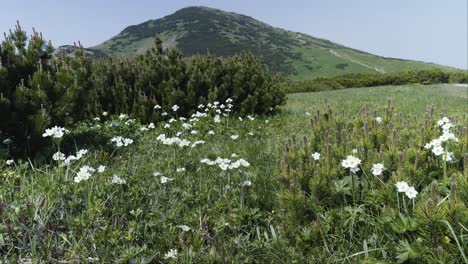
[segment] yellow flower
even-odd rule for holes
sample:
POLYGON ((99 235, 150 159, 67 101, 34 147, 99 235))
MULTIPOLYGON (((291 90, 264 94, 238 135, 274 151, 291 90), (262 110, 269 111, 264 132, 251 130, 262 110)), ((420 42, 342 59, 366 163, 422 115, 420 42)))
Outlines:
POLYGON ((443 237, 445 238, 445 243, 448 244, 451 242, 450 238, 447 236, 443 237))

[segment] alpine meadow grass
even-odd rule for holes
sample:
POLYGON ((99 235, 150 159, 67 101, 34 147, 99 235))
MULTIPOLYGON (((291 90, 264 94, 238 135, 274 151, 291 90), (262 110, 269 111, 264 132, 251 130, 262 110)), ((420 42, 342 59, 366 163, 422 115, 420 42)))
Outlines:
MULTIPOLYGON (((50 145, 41 152, 43 158, 35 161, 6 158, 0 162, 0 262, 13 263, 341 263, 467 263, 468 223, 468 130, 467 87, 444 85, 410 85, 352 89, 288 95, 287 104, 263 116, 247 115, 239 116, 228 111, 237 104, 231 99, 199 105, 190 116, 178 115, 179 105, 153 107, 165 121, 144 124, 126 114, 103 114, 63 129, 54 125, 42 132, 50 145)), ((4 137, 3 147, 7 153, 9 140, 4 137)))

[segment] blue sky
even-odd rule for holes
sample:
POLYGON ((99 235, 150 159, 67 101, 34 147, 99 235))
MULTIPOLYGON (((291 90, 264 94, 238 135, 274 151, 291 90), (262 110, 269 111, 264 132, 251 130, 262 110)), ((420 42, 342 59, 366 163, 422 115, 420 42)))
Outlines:
POLYGON ((207 6, 245 14, 274 26, 323 38, 357 49, 384 56, 428 61, 468 69, 467 0, 291 0, 286 1, 268 0, 209 0, 201 1, 179 0, 166 1, 146 0, 80 0, 76 1, 60 0, 0 0, 0 32, 7 32, 19 19, 24 29, 30 32, 33 27, 42 32, 45 38, 52 40, 54 45, 70 44, 79 40, 86 47, 98 44, 117 34, 127 26, 162 17, 187 6, 207 6))

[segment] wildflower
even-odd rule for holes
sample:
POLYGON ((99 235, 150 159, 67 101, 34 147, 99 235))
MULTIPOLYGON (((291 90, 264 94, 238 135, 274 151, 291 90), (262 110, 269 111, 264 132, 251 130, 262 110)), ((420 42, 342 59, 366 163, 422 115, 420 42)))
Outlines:
POLYGON ((10 165, 14 163, 14 160, 6 160, 5 164, 6 163, 8 165, 10 165))
POLYGON ((352 151, 353 154, 356 154, 358 152, 357 148, 354 148, 352 151))
POLYGON ((192 130, 191 133, 193 135, 195 135, 199 133, 195 130, 192 130))
POLYGON ((205 141, 201 140, 197 141, 196 141, 192 144, 191 148, 192 146, 192 148, 200 144, 205 144, 205 141))
POLYGON ((123 140, 124 146, 127 146, 133 143, 133 140, 128 138, 124 138, 123 140))
POLYGON ((65 133, 65 129, 61 127, 56 126, 48 129, 47 128, 44 134, 41 136, 46 137, 61 138, 64 134, 65 133))
POLYGON ((308 112, 306 112, 304 113, 308 116, 310 116, 312 115, 308 112))
POLYGON ((141 126, 140 131, 146 131, 149 129, 146 127, 142 127, 141 126))
POLYGON ((106 167, 107 166, 100 165, 97 170, 99 173, 103 173, 105 171, 106 167))
POLYGON ((238 135, 232 135, 229 137, 233 140, 235 140, 240 136, 238 135))
POLYGON ((126 182, 127 181, 121 178, 117 175, 114 174, 112 179, 112 183, 115 184, 125 184, 126 182))
POLYGON ((122 120, 127 118, 128 116, 125 114, 120 114, 119 116, 119 120, 120 118, 122 120))
POLYGON ((382 118, 380 117, 376 117, 375 120, 377 123, 382 123, 382 118))
POLYGON ((148 126, 148 129, 154 129, 155 127, 154 123, 151 122, 148 126))
POLYGON ((64 154, 60 152, 55 152, 57 153, 53 154, 52 158, 54 159, 52 160, 59 161, 59 160, 62 161, 66 159, 66 158, 64 154))
POLYGON ((165 129, 170 128, 170 124, 165 124, 164 127, 165 129))
POLYGON ((182 172, 186 171, 186 169, 182 167, 183 168, 178 168, 177 167, 176 172, 182 172))
POLYGON ((3 140, 4 145, 5 144, 9 144, 13 142, 12 141, 11 138, 7 138, 3 140))
POLYGON ((185 232, 191 231, 190 230, 191 228, 186 225, 177 225, 177 227, 181 229, 185 232))
POLYGON ((95 173, 95 169, 89 166, 82 166, 74 178, 74 180, 77 184, 78 183, 84 180, 88 180, 91 176, 94 171, 95 173))
POLYGON ((252 136, 255 135, 251 132, 249 132, 248 135, 252 136))
POLYGON ((376 164, 375 163, 371 169, 372 174, 375 176, 381 175, 383 170, 385 169, 383 164, 379 163, 376 164))
POLYGON ((129 125, 135 122, 135 119, 128 119, 125 123, 125 125, 129 125))
POLYGON ((100 118, 98 117, 96 117, 92 120, 96 121, 100 121, 100 118))
POLYGON ((433 153, 437 156, 438 156, 444 153, 444 150, 442 146, 435 146, 432 150, 433 153))
POLYGON ((105 111, 101 114, 104 116, 107 116, 108 114, 109 113, 105 111))
POLYGON ((177 257, 178 252, 177 249, 170 249, 166 254, 165 252, 164 258, 167 259, 176 259, 177 257))
POLYGON ((163 174, 161 172, 157 171, 152 174, 157 177, 157 176, 161 176, 163 174))
POLYGON ((398 182, 394 185, 397 187, 397 191, 400 192, 406 192, 409 188, 409 187, 408 183, 404 182, 405 181, 402 181, 398 182))
POLYGON ((343 160, 342 161, 341 165, 345 168, 350 168, 352 172, 356 172, 360 169, 357 167, 361 164, 361 160, 359 158, 352 156, 347 156, 347 158, 343 160))
POLYGON ((88 150, 84 149, 82 149, 78 151, 76 156, 77 158, 78 159, 79 159, 84 155, 88 153, 88 150))
POLYGON ((112 140, 110 141, 115 143, 117 147, 126 146, 127 146, 133 143, 133 140, 128 138, 124 138, 120 136, 117 136, 111 139, 112 140))
POLYGON ((252 121, 256 119, 252 116, 250 115, 249 115, 248 114, 247 118, 252 121))
POLYGON ((442 125, 442 129, 445 131, 449 130, 453 125, 452 123, 444 123, 446 124, 442 125))
POLYGON ((450 162, 454 160, 454 153, 452 152, 447 152, 443 153, 442 159, 445 161, 450 162))
POLYGON ((220 123, 220 116, 218 115, 217 114, 214 118, 214 122, 216 123, 220 123))
POLYGON ((163 176, 162 176, 160 180, 161 183, 164 184, 168 182, 173 180, 173 179, 163 176))
POLYGON ((444 117, 440 120, 445 123, 449 123, 451 121, 446 117, 444 117))
POLYGON ((244 181, 242 185, 248 187, 252 185, 252 182, 249 180, 245 180, 247 181, 244 181))
POLYGON ((229 167, 229 165, 225 163, 222 163, 218 165, 223 171, 227 170, 229 167))
POLYGON ((320 158, 320 156, 321 154, 317 152, 316 152, 312 154, 313 159, 315 160, 319 160, 320 158))
POLYGON ((154 109, 158 109, 156 110, 163 108, 161 106, 157 104, 157 105, 154 106, 154 109))
POLYGON ((458 140, 453 133, 452 133, 448 131, 444 131, 444 132, 438 139, 439 141, 444 142, 449 140, 453 140, 453 141, 457 142, 458 140))
POLYGON ((168 114, 167 112, 164 112, 160 115, 165 116, 169 115, 168 114))
POLYGON ((172 108, 173 111, 176 112, 177 112, 177 111, 179 108, 179 106, 177 105, 173 105, 172 108))
POLYGON ((238 117, 239 121, 241 121, 242 123, 243 119, 242 117, 238 117))
POLYGON ((212 130, 211 130, 207 133, 210 135, 214 135, 216 133, 212 130))
POLYGON ((414 187, 412 187, 412 186, 408 188, 405 193, 406 195, 409 199, 413 199, 417 196, 418 192, 416 191, 414 187))
POLYGON ((232 153, 231 156, 232 158, 236 158, 239 156, 235 153, 232 153))
POLYGON ((62 166, 69 166, 71 163, 71 161, 77 160, 79 159, 75 156, 73 155, 68 156, 64 161, 63 160, 62 166))

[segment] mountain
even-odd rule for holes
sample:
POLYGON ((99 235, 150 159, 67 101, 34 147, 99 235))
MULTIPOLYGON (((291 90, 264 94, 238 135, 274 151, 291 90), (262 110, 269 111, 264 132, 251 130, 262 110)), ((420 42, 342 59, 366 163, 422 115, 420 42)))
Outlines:
POLYGON ((424 69, 444 66, 423 62, 382 57, 354 49, 323 39, 318 38, 305 34, 276 28, 247 16, 239 14, 206 7, 187 7, 160 19, 150 20, 140 24, 127 27, 118 35, 91 49, 115 56, 130 56, 142 53, 154 45, 154 37, 157 36, 163 40, 163 47, 175 47, 181 50, 185 56, 208 53, 223 56, 229 56, 242 51, 249 51, 257 55, 263 56, 265 62, 272 71, 284 74, 292 79, 310 79, 323 76, 332 76, 360 72, 384 72, 411 69, 424 69))

